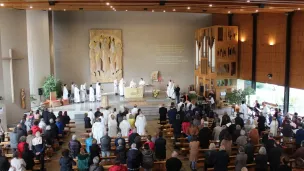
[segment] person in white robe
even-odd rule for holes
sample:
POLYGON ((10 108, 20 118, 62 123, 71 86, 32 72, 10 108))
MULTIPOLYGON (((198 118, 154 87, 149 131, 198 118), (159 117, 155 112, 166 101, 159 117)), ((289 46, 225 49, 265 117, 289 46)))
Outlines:
POLYGON ((74 91, 74 101, 75 103, 79 103, 80 101, 80 93, 79 95, 80 91, 76 85, 75 84, 74 91))
POLYGON ((130 82, 130 86, 128 87, 132 88, 136 88, 136 84, 133 80, 133 78, 130 82))
POLYGON ((94 124, 95 116, 91 108, 88 113, 88 117, 89 117, 91 121, 91 125, 93 125, 94 124))
POLYGON ((109 117, 108 124, 107 122, 108 128, 108 136, 113 137, 115 137, 117 134, 117 123, 116 118, 114 114, 111 114, 109 117))
POLYGON ((42 131, 42 133, 44 133, 46 129, 46 125, 47 127, 46 123, 45 123, 43 118, 41 118, 38 126, 42 131))
POLYGON ((96 101, 101 101, 101 85, 98 81, 96 84, 96 101))
POLYGON ((146 128, 145 130, 147 122, 146 123, 146 118, 141 112, 136 118, 135 125, 137 129, 137 133, 142 136, 146 134, 146 128))
MULTIPOLYGON (((138 113, 138 109, 136 103, 131 111, 132 114, 134 115, 138 113)), ((128 119, 128 118, 127 117, 127 119, 128 119)))
POLYGON ((142 77, 141 80, 140 80, 138 85, 140 85, 138 86, 143 88, 143 96, 145 93, 145 86, 146 84, 144 80, 143 79, 142 77))
MULTIPOLYGON (((105 111, 103 111, 103 116, 105 124, 106 127, 108 124, 108 122, 109 116, 111 112, 110 111, 108 106, 107 108, 106 106, 105 111)), ((115 114, 114 116, 116 117, 115 114)))
POLYGON ((170 94, 172 86, 172 82, 171 79, 168 83, 167 87, 167 91, 166 91, 168 99, 169 98, 171 98, 171 94, 170 94))
POLYGON ((93 89, 92 85, 90 85, 89 94, 89 100, 90 102, 94 102, 95 100, 94 91, 94 87, 93 89))
POLYGON ((66 86, 68 85, 64 84, 63 89, 63 95, 62 99, 64 100, 68 100, 68 91, 66 86))
POLYGON ((119 125, 119 127, 121 131, 122 136, 128 136, 129 131, 131 128, 130 124, 127 120, 125 116, 119 125))
POLYGON ((175 99, 176 98, 175 91, 174 92, 175 86, 173 81, 171 87, 169 91, 171 99, 175 99))
POLYGON ((92 128, 93 138, 97 140, 97 144, 101 144, 100 143, 101 136, 102 137, 104 136, 106 131, 105 128, 104 124, 102 122, 101 124, 101 119, 99 118, 97 118, 95 123, 93 124, 92 128))
POLYGON ((74 96, 74 91, 75 85, 73 81, 71 84, 71 92, 73 98, 74 96))
POLYGON ((243 119, 246 120, 247 120, 248 116, 248 108, 246 104, 245 105, 245 101, 242 101, 242 104, 240 108, 240 113, 243 113, 243 119))
POLYGON ((274 134, 273 135, 273 136, 277 136, 278 134, 277 135, 278 129, 278 125, 279 125, 277 120, 274 116, 272 119, 272 121, 270 125, 270 133, 274 134))
POLYGON ((84 85, 81 85, 80 90, 81 98, 81 102, 85 102, 86 100, 86 84, 82 84, 84 85))
POLYGON ((122 77, 119 83, 119 88, 120 96, 124 96, 124 91, 125 83, 123 78, 122 77))
POLYGON ((118 82, 117 78, 115 78, 114 83, 114 94, 117 95, 118 95, 119 87, 118 86, 118 82))

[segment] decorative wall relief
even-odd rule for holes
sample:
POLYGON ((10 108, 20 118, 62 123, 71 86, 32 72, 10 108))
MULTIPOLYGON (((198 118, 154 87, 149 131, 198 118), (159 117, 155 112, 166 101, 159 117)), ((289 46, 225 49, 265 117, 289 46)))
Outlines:
POLYGON ((24 88, 23 90, 22 88, 20 93, 21 103, 21 107, 22 109, 26 109, 26 96, 24 88))
POLYGON ((123 53, 122 36, 122 30, 105 30, 101 29, 99 30, 90 30, 90 45, 89 43, 90 50, 89 54, 90 60, 90 64, 91 82, 99 82, 104 83, 113 82, 116 77, 119 81, 122 77, 122 57, 123 53))

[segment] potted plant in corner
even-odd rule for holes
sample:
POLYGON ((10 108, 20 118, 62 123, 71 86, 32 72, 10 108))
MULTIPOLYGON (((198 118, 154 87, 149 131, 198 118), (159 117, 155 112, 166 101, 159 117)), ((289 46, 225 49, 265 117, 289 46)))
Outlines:
POLYGON ((250 87, 248 87, 243 90, 239 89, 240 90, 233 90, 232 92, 228 92, 226 93, 226 97, 225 97, 229 104, 231 104, 233 109, 235 110, 236 105, 241 105, 242 101, 246 101, 246 96, 249 96, 255 94, 255 90, 250 87))
POLYGON ((51 95, 57 95, 54 97, 61 98, 62 94, 62 87, 61 89, 62 84, 60 80, 56 79, 53 75, 51 75, 47 77, 44 82, 42 87, 43 89, 43 94, 46 99, 49 99, 51 95))

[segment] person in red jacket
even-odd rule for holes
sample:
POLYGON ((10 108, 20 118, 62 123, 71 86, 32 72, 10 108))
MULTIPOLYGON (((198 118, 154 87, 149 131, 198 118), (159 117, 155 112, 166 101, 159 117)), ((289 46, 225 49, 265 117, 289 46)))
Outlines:
POLYGON ((34 124, 31 129, 34 136, 36 133, 37 132, 39 132, 37 131, 42 132, 41 128, 39 128, 38 123, 39 125, 39 121, 37 119, 36 121, 35 119, 34 124))
POLYGON ((19 157, 21 158, 22 156, 22 154, 24 150, 24 145, 27 144, 26 141, 26 137, 25 136, 21 136, 17 147, 19 157))
POLYGON ((127 171, 127 167, 124 165, 120 164, 120 160, 118 159, 115 160, 115 165, 111 166, 109 169, 109 171, 127 171))

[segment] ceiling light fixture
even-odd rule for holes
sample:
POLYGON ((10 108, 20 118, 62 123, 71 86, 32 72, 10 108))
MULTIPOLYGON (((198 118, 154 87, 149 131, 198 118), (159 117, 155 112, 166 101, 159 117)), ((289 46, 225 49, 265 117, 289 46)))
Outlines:
POLYGON ((232 11, 228 11, 229 15, 231 12, 232 11))
POLYGON ((210 4, 209 3, 209 7, 212 7, 214 5, 210 4))
POLYGON ((127 11, 129 10, 124 10, 127 11))
POLYGON ((66 9, 63 10, 66 11, 66 9))
POLYGON ((51 8, 48 9, 51 10, 51 8))
POLYGON ((107 6, 111 4, 109 3, 108 1, 106 4, 107 6))
POLYGON ((250 1, 251 0, 247 0, 248 4, 250 1))
POLYGON ((110 8, 113 8, 113 6, 110 6, 110 8))
POLYGON ((154 10, 151 11, 154 12, 154 10))
POLYGON ((296 10, 301 10, 301 8, 299 8, 296 10))
POLYGON ((4 5, 2 2, 0 5, 1 6, 3 7, 4 5))
POLYGON ((187 7, 188 10, 192 9, 190 8, 192 7, 187 7))
POLYGON ((255 12, 259 12, 258 8, 255 12))
POLYGON ((30 6, 31 9, 34 7, 30 6))
POLYGON ((162 12, 167 12, 165 10, 162 12))
POLYGON ((173 9, 173 11, 176 11, 176 9, 173 9))

